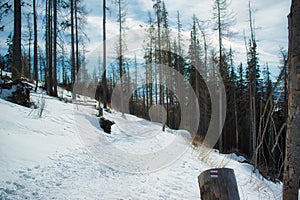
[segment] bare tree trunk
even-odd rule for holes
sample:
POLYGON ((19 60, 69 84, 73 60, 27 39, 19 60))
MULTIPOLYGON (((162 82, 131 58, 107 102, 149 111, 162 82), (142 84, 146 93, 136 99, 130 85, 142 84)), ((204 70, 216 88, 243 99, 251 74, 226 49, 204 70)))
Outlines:
MULTIPOLYGON (((32 40, 32 30, 31 17, 31 13, 27 13, 29 14, 26 14, 28 30, 28 59, 27 69, 24 69, 22 70, 26 73, 24 74, 28 79, 32 80, 31 71, 31 50, 32 42, 31 44, 32 40)), ((23 67, 25 68, 25 66, 23 67)))
POLYGON ((21 54, 21 11, 21 4, 20 0, 14 0, 14 27, 13 46, 13 52, 12 71, 12 78, 16 80, 21 78, 22 67, 21 54))
MULTIPOLYGON (((217 0, 217 17, 218 31, 219 49, 219 70, 222 76, 223 65, 222 56, 222 45, 223 47, 222 40, 222 33, 221 11, 220 4, 219 0, 217 0)), ((219 104, 220 108, 219 119, 219 131, 220 135, 219 140, 219 150, 222 152, 224 148, 223 140, 222 125, 222 117, 223 115, 221 107, 222 107, 222 96, 220 91, 219 96, 219 104)), ((219 82, 221 81, 220 79, 219 82)))
POLYGON ((152 29, 153 23, 151 14, 149 11, 149 39, 150 37, 149 46, 149 66, 147 67, 151 68, 149 70, 149 80, 148 80, 150 83, 149 95, 150 97, 150 106, 154 105, 153 104, 153 72, 153 42, 154 44, 153 37, 153 27, 152 29))
POLYGON ((58 93, 57 95, 57 0, 53 0, 54 17, 53 26, 54 30, 53 28, 53 88, 54 86, 53 96, 57 97, 58 93))
POLYGON ((34 78, 36 82, 35 88, 35 92, 37 91, 38 85, 38 79, 39 81, 38 76, 38 52, 37 45, 38 47, 37 40, 37 22, 36 5, 36 0, 33 0, 33 6, 34 28, 34 78))
MULTIPOLYGON (((203 39, 204 53, 204 67, 203 71, 204 77, 202 78, 206 81, 205 82, 207 81, 208 65, 207 66, 208 57, 207 53, 208 49, 207 41, 205 32, 200 23, 198 18, 196 18, 196 21, 199 29, 201 33, 203 39)), ((208 104, 207 91, 205 90, 203 90, 204 102, 204 112, 202 121, 204 121, 204 128, 206 131, 207 127, 207 121, 208 115, 207 117, 208 104)))
POLYGON ((47 47, 47 67, 48 71, 47 84, 47 90, 49 95, 52 96, 53 96, 53 57, 52 47, 53 43, 52 30, 52 10, 53 4, 52 0, 48 0, 47 15, 47 36, 48 40, 46 45, 47 47))
POLYGON ((257 145, 256 122, 256 77, 257 73, 256 58, 256 48, 255 31, 254 31, 252 18, 253 18, 252 14, 250 0, 249 3, 249 21, 251 36, 250 43, 251 41, 250 52, 250 58, 248 62, 250 82, 249 84, 249 88, 250 94, 249 93, 250 107, 250 119, 251 123, 250 134, 252 137, 250 138, 251 142, 250 145, 251 145, 249 149, 252 154, 252 158, 256 169, 257 163, 257 157, 255 151, 257 145))
MULTIPOLYGON (((107 88, 106 71, 106 0, 103 0, 103 74, 102 78, 103 96, 103 108, 107 109, 107 88)), ((99 104, 99 113, 101 109, 99 104)))
POLYGON ((74 2, 74 6, 75 22, 75 37, 76 43, 75 41, 76 45, 76 73, 78 74, 80 66, 79 57, 79 45, 78 30, 78 17, 77 15, 78 11, 77 0, 75 0, 74 2))
POLYGON ((297 200, 299 191, 300 159, 300 117, 300 112, 299 108, 300 104, 300 28, 300 0, 292 0, 292 3, 290 13, 288 17, 289 23, 289 83, 288 116, 288 128, 286 140, 286 154, 284 175, 283 198, 285 200, 297 200))
MULTIPOLYGON (((71 68, 72 68, 71 72, 71 76, 72 82, 71 80, 72 89, 72 91, 75 83, 76 75, 75 57, 75 52, 74 39, 75 41, 74 36, 74 0, 71 0, 71 6, 70 4, 71 8, 71 68)), ((75 95, 73 90, 72 100, 73 99, 75 99, 75 95)))
POLYGON ((119 55, 118 57, 119 61, 119 71, 121 87, 121 108, 122 116, 124 116, 124 108, 123 95, 124 97, 123 90, 123 54, 122 47, 123 49, 122 41, 123 43, 122 32, 122 21, 123 19, 121 7, 121 0, 118 0, 118 9, 119 33, 119 53, 118 51, 119 55))
MULTIPOLYGON (((162 63, 162 56, 161 33, 161 11, 161 1, 159 0, 157 2, 157 31, 158 37, 157 35, 158 43, 158 64, 161 65, 162 63)), ((163 79, 162 75, 163 76, 161 67, 159 65, 159 104, 163 105, 164 104, 163 89, 163 79)))

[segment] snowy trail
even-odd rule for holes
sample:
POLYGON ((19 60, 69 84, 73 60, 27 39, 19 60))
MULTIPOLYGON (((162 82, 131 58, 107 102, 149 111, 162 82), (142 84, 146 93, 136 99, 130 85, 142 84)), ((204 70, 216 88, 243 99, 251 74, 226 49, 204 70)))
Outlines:
MULTIPOLYGON (((162 149, 170 143, 178 133, 171 130, 161 133, 159 124, 153 123, 128 115, 123 119, 119 113, 106 114, 107 117, 115 121, 117 125, 113 126, 113 135, 108 135, 99 130, 99 125, 97 119, 94 115, 96 111, 90 106, 67 104, 47 96, 45 110, 41 119, 30 109, 15 105, 0 99, 0 109, 3 114, 0 117, 0 199, 199 199, 199 192, 197 177, 202 171, 220 164, 234 169, 237 177, 241 199, 280 199, 281 185, 276 185, 266 180, 262 181, 258 176, 252 174, 249 165, 232 160, 227 156, 213 152, 206 157, 199 160, 197 151, 189 147, 182 157, 178 157, 171 163, 158 170, 141 173, 131 173, 134 169, 128 169, 129 173, 106 165, 101 156, 105 153, 98 150, 107 148, 112 144, 124 151, 138 153, 152 152, 158 149, 162 149), (90 153, 92 148, 97 148, 100 158, 90 153)), ((109 154, 110 158, 118 160, 122 158, 109 154)), ((183 137, 180 145, 188 144, 183 137)))

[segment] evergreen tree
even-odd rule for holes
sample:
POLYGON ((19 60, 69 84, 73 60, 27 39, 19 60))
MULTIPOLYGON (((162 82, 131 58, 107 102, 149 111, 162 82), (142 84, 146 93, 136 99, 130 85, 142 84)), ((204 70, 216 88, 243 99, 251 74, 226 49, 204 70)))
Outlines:
MULTIPOLYGON (((218 31, 219 53, 219 70, 226 88, 227 74, 227 72, 225 60, 226 58, 223 52, 224 52, 223 39, 226 37, 231 37, 233 33, 230 29, 234 24, 235 22, 234 16, 233 12, 229 10, 229 5, 227 1, 228 0, 216 0, 214 1, 213 12, 213 18, 215 22, 215 26, 214 30, 218 31)), ((220 137, 219 142, 219 148, 222 152, 223 148, 223 135, 226 133, 222 133, 220 137)), ((226 113, 222 113, 221 108, 220 110, 220 120, 225 114, 226 113)), ((220 102, 222 102, 222 96, 223 95, 219 94, 220 102)), ((222 132, 221 128, 221 124, 220 127, 219 131, 222 132)), ((222 123, 220 122, 218 123, 220 124, 222 123)))

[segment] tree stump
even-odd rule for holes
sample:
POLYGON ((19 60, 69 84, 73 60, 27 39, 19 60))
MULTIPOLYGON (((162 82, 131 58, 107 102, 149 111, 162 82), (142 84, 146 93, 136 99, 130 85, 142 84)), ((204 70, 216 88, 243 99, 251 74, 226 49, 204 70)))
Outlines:
POLYGON ((198 183, 199 183, 201 199, 204 200, 240 200, 239 196, 237 184, 235 176, 234 171, 233 169, 223 168, 216 168, 214 169, 210 169, 203 172, 198 176, 198 183))
POLYGON ((99 120, 100 126, 104 131, 106 133, 110 134, 111 132, 111 127, 114 123, 115 125, 115 123, 109 120, 104 118, 105 117, 100 117, 100 122, 99 120))

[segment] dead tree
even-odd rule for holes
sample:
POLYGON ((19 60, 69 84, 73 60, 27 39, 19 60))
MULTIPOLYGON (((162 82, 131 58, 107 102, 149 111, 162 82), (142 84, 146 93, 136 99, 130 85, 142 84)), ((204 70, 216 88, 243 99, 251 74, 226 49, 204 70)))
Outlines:
POLYGON ((21 54, 21 2, 18 0, 14 0, 14 28, 13 45, 13 49, 12 74, 13 79, 17 80, 21 78, 22 67, 21 54))
POLYGON ((283 194, 283 200, 297 200, 298 198, 300 167, 300 125, 300 59, 300 0, 292 0, 292 3, 290 13, 288 17, 289 25, 289 79, 288 114, 288 127, 286 139, 286 155, 285 162, 283 194))

